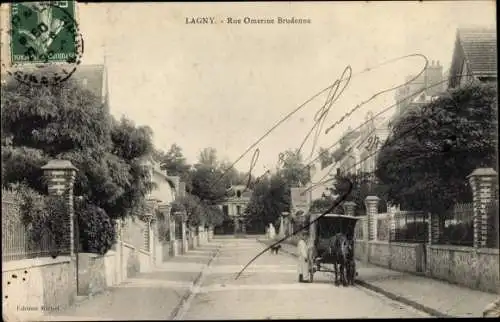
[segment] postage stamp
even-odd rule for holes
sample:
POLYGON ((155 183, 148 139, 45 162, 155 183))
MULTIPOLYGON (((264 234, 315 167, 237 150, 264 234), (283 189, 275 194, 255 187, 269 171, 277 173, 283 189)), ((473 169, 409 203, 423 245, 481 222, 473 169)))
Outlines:
POLYGON ((19 81, 44 85, 58 83, 68 78, 76 70, 76 66, 80 63, 83 52, 83 39, 80 34, 76 18, 75 1, 46 1, 44 2, 20 2, 11 4, 11 35, 10 50, 12 67, 16 71, 8 73, 19 81), (57 64, 59 68, 51 69, 53 75, 47 77, 47 72, 42 76, 38 75, 41 69, 47 70, 48 66, 57 64), (36 66, 35 70, 30 70, 29 66, 36 66))

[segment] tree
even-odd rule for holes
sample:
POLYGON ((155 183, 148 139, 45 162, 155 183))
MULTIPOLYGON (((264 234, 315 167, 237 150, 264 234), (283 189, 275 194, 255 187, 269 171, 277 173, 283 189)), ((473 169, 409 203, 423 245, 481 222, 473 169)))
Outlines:
MULTIPOLYGON (((311 202, 310 212, 315 213, 322 213, 330 209, 335 202, 335 199, 330 195, 326 195, 321 198, 316 199, 311 202)), ((343 214, 343 210, 341 206, 339 205, 332 211, 331 212, 338 214, 343 214)))
MULTIPOLYGON (((345 174, 335 175, 335 178, 332 191, 335 195, 345 195, 349 190, 351 183, 352 185, 352 190, 347 196, 345 200, 354 202, 356 204, 355 211, 355 216, 361 216, 366 215, 365 198, 370 195, 374 195, 380 198, 380 201, 378 205, 378 212, 383 213, 387 212, 387 200, 386 202, 387 187, 378 180, 370 173, 361 172, 357 174, 345 174)), ((342 211, 343 214, 343 210, 337 209, 337 211, 342 211)))
POLYGON ((287 211, 290 207, 290 189, 284 177, 278 173, 269 178, 265 177, 257 183, 256 182, 250 202, 245 210, 248 216, 250 221, 259 221, 263 222, 267 225, 270 223, 276 224, 282 212, 287 211))
POLYGON ((208 205, 214 205, 219 204, 226 200, 226 187, 223 178, 223 174, 220 170, 204 165, 197 165, 191 174, 192 189, 191 193, 203 201, 208 205))
POLYGON ((199 159, 199 161, 198 159, 200 165, 205 166, 212 168, 217 168, 218 166, 217 153, 216 149, 212 148, 213 147, 209 147, 204 149, 200 152, 199 159))
POLYGON ((173 202, 175 206, 174 208, 178 208, 184 210, 186 214, 187 225, 191 227, 196 227, 201 225, 205 223, 206 219, 204 216, 204 210, 202 206, 201 202, 199 198, 190 194, 185 195, 178 198, 173 202))
MULTIPOLYGON (((249 181, 248 174, 243 173, 238 171, 236 168, 232 167, 232 163, 228 161, 224 161, 219 164, 219 169, 223 174, 223 178, 226 188, 228 188, 232 185, 246 185, 249 181)), ((252 182, 253 176, 251 176, 250 182, 252 182)))
POLYGON ((310 181, 310 174, 309 167, 304 164, 303 161, 302 154, 298 151, 288 150, 280 154, 281 167, 280 171, 284 180, 291 186, 300 186, 305 184, 310 181))
POLYGON ((158 151, 158 155, 157 158, 160 163, 161 169, 166 171, 167 174, 171 176, 179 176, 181 181, 186 183, 186 189, 188 192, 191 191, 191 183, 190 172, 191 166, 187 162, 182 152, 182 148, 174 143, 166 153, 158 151))
POLYGON ((496 167, 497 129, 497 111, 496 84, 474 84, 469 86, 453 90, 418 110, 413 110, 404 115, 394 126, 390 138, 383 144, 378 157, 376 175, 388 188, 388 201, 409 210, 421 210, 443 215, 456 202, 471 202, 471 194, 465 177, 478 167, 496 167))
POLYGON ((322 169, 330 165, 334 162, 333 154, 327 149, 320 147, 318 153, 318 159, 320 160, 321 168, 322 169))
POLYGON ((98 97, 71 79, 54 86, 30 86, 11 79, 2 87, 1 103, 2 109, 2 173, 4 186, 11 183, 22 182, 41 193, 46 194, 46 187, 40 167, 49 160, 54 158, 70 160, 78 169, 73 194, 83 197, 83 201, 94 206, 87 209, 102 209, 108 217, 115 218, 131 215, 144 206, 145 196, 152 187, 148 172, 141 164, 142 160, 152 152, 151 131, 148 127, 136 127, 132 122, 125 119, 118 121, 112 119, 98 97))

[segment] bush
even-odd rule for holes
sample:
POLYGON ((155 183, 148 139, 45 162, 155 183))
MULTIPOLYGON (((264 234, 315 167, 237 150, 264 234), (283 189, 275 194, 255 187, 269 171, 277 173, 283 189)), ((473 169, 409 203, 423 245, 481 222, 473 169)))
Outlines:
POLYGON ((103 255, 112 247, 116 239, 116 231, 111 219, 104 210, 94 205, 81 201, 75 203, 75 216, 77 216, 78 222, 79 241, 81 246, 80 252, 85 252, 103 255))
POLYGON ((157 219, 158 232, 158 236, 159 240, 163 242, 166 241, 170 241, 170 229, 169 224, 162 212, 158 211, 157 210, 157 215, 158 221, 157 219))

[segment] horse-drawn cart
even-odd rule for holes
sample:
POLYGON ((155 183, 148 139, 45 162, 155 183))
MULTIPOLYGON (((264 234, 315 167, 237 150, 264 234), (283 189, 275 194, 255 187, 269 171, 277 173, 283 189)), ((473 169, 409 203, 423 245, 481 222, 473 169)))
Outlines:
POLYGON ((310 214, 306 224, 311 223, 309 227, 308 253, 307 257, 309 282, 313 282, 314 273, 319 271, 335 273, 335 282, 338 283, 338 268, 340 268, 340 277, 343 285, 353 284, 356 275, 357 275, 354 258, 354 236, 355 226, 360 217, 356 217, 334 214, 328 214, 321 216, 321 214, 310 214), (328 268, 325 264, 329 264, 333 266, 333 270, 328 268))

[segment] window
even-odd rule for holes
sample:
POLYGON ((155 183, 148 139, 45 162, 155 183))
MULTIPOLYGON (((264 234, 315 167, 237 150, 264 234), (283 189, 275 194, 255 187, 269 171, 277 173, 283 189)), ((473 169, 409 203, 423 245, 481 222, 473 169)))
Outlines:
POLYGON ((226 216, 228 216, 228 205, 223 205, 223 214, 226 216))
POLYGON ((237 197, 240 198, 241 196, 241 191, 239 190, 237 190, 237 197))
POLYGON ((241 213, 241 206, 238 205, 237 208, 237 215, 240 215, 241 213))

